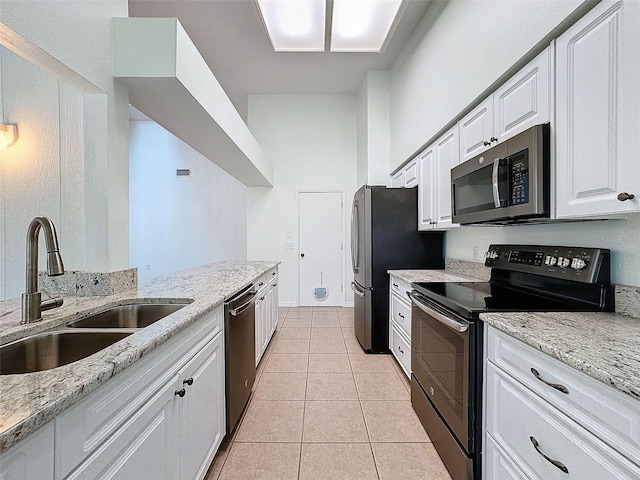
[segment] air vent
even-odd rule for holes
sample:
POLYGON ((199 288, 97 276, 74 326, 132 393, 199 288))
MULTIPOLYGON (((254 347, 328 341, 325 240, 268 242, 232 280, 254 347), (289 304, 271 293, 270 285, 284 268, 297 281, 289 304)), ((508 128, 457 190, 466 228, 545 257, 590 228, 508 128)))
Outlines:
POLYGON ((176 175, 179 177, 184 176, 190 176, 191 173, 190 169, 177 169, 176 171, 176 175))

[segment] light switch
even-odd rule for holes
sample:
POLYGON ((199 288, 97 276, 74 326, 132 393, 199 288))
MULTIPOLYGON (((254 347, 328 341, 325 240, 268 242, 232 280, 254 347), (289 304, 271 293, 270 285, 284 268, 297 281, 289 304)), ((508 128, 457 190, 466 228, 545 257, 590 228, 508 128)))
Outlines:
POLYGON ((289 231, 287 233, 287 238, 292 238, 292 233, 293 232, 289 231))

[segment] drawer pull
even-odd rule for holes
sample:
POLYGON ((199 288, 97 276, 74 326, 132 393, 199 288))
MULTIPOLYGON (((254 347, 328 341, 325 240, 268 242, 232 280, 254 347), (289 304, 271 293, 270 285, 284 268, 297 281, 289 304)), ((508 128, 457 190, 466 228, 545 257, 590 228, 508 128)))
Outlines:
POLYGON ((179 390, 177 390, 173 393, 181 398, 185 396, 186 392, 187 391, 183 388, 179 390))
POLYGON ((264 285, 264 282, 260 282, 258 286, 258 287, 262 287, 260 286, 264 285))
POLYGON ((183 381, 183 384, 185 384, 189 386, 191 386, 193 383, 194 382, 193 377, 191 377, 183 381))
POLYGON ((403 319, 405 318, 403 314, 402 313, 398 313, 398 316, 403 319))
POLYGON ((540 374, 535 368, 530 368, 531 372, 535 378, 549 386, 563 393, 568 394, 569 394, 569 390, 564 386, 560 384, 555 384, 548 381, 542 378, 540 374))
POLYGON ((570 473, 568 469, 562 462, 552 459, 544 453, 541 449, 537 440, 532 436, 530 436, 530 440, 532 444, 538 453, 546 460, 559 469, 566 474, 570 473))
POLYGON ((398 346, 398 349, 401 354, 404 355, 404 351, 402 350, 400 346, 398 346))
POLYGON ((393 283, 393 287, 395 288, 399 288, 397 283, 393 283))

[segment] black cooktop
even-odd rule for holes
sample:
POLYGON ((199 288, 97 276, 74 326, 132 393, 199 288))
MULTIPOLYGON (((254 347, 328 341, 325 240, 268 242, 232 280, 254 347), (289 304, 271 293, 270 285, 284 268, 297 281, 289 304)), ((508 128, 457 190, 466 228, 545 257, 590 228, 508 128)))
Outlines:
POLYGON ((526 291, 510 286, 488 282, 418 282, 412 284, 413 289, 424 296, 457 312, 466 317, 476 317, 479 313, 495 311, 576 311, 585 310, 585 306, 563 301, 530 291, 526 291))

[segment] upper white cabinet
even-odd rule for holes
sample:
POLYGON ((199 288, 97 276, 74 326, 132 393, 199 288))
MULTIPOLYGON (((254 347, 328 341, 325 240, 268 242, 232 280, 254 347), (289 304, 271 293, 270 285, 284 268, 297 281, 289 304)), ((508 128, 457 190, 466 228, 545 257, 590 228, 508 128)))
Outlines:
POLYGON ((534 125, 549 122, 552 109, 553 49, 548 47, 467 115, 460 120, 460 147, 461 161, 466 161, 488 149, 534 125))
POLYGON ((491 96, 460 120, 460 146, 461 160, 465 161, 472 158, 496 144, 492 143, 498 139, 494 137, 493 118, 493 97, 491 96))
POLYGON ((600 3, 556 40, 556 54, 556 217, 561 218, 579 217, 640 211, 640 93, 640 2, 611 2, 605 1, 600 3))
POLYGON ((440 230, 449 229, 458 225, 451 222, 452 217, 451 206, 451 178, 450 169, 459 164, 460 157, 458 133, 458 123, 427 149, 418 157, 420 177, 418 187, 419 192, 418 217, 418 230, 425 230, 435 229, 440 230))
POLYGON ((418 188, 418 230, 425 230, 434 229, 436 224, 435 217, 435 194, 436 182, 434 174, 434 147, 430 146, 422 153, 418 156, 418 168, 420 180, 418 188))
POLYGON ((391 187, 400 187, 411 188, 418 185, 418 158, 415 158, 392 176, 391 187))

